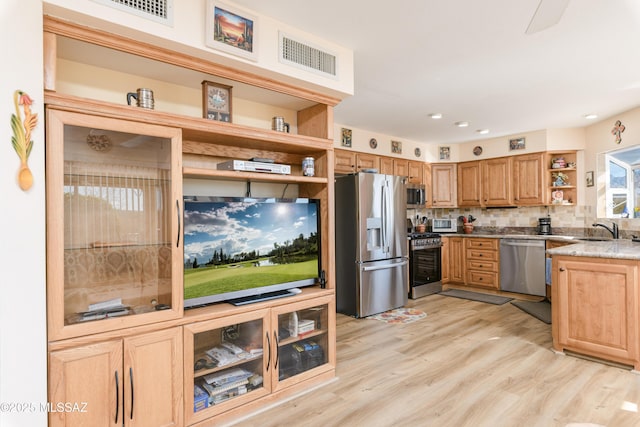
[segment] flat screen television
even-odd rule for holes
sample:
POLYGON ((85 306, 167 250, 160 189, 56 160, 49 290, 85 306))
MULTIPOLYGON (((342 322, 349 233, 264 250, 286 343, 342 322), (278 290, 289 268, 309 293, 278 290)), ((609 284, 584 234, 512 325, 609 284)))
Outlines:
POLYGON ((260 300, 289 295, 289 289, 312 285, 319 281, 321 266, 319 252, 320 241, 319 230, 319 200, 303 198, 293 199, 185 196, 183 220, 184 234, 184 306, 188 308, 219 302, 230 302, 238 305, 260 300))

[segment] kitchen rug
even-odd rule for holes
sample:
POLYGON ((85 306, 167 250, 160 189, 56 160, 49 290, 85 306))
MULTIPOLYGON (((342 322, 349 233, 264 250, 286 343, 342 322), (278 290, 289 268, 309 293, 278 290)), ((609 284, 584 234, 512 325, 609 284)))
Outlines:
POLYGON ((462 290, 454 289, 448 289, 450 290, 443 291, 439 293, 441 295, 465 299, 497 305, 502 305, 508 302, 513 300, 513 298, 503 297, 502 296, 479 293, 462 290))
POLYGON ((413 322, 426 317, 426 313, 420 310, 409 308, 398 308, 367 317, 369 319, 379 320, 388 323, 396 324, 401 323, 405 324, 413 322))
POLYGON ((510 303, 515 306, 534 317, 544 322, 544 323, 551 324, 551 305, 549 301, 545 300, 538 302, 517 300, 510 303))

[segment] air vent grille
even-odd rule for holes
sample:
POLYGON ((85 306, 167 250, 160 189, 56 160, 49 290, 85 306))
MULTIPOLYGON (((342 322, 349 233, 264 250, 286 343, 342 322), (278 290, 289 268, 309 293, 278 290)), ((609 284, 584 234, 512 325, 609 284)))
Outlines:
POLYGON ((93 0, 99 3, 116 8, 154 21, 163 23, 171 26, 173 22, 172 16, 173 6, 173 0, 93 0))
POLYGON ((330 75, 336 77, 336 56, 308 44, 293 39, 285 35, 281 35, 280 40, 280 57, 281 61, 293 64, 303 68, 330 75))

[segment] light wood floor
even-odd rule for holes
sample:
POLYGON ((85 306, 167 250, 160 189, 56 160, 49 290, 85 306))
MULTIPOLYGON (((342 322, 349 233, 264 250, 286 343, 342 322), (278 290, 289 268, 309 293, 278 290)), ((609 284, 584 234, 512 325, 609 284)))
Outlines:
POLYGON ((624 369, 551 352, 551 327, 528 315, 509 303, 499 306, 437 295, 414 300, 407 305, 426 311, 427 317, 411 324, 387 324, 373 319, 357 319, 338 314, 337 329, 337 380, 234 425, 262 427, 279 426, 369 426, 492 427, 567 426, 573 423, 590 423, 610 427, 640 427, 640 376, 624 369))

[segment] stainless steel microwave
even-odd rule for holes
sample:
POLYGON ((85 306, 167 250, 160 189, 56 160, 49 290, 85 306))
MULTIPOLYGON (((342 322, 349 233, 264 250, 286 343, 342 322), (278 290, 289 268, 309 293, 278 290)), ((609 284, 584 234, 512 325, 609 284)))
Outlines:
POLYGON ((457 232, 457 218, 434 218, 430 221, 432 221, 432 232, 437 233, 453 233, 457 232))
POLYGON ((424 185, 420 184, 413 184, 409 183, 406 187, 407 195, 406 202, 408 207, 414 208, 417 207, 425 207, 427 202, 426 197, 426 189, 424 185))

